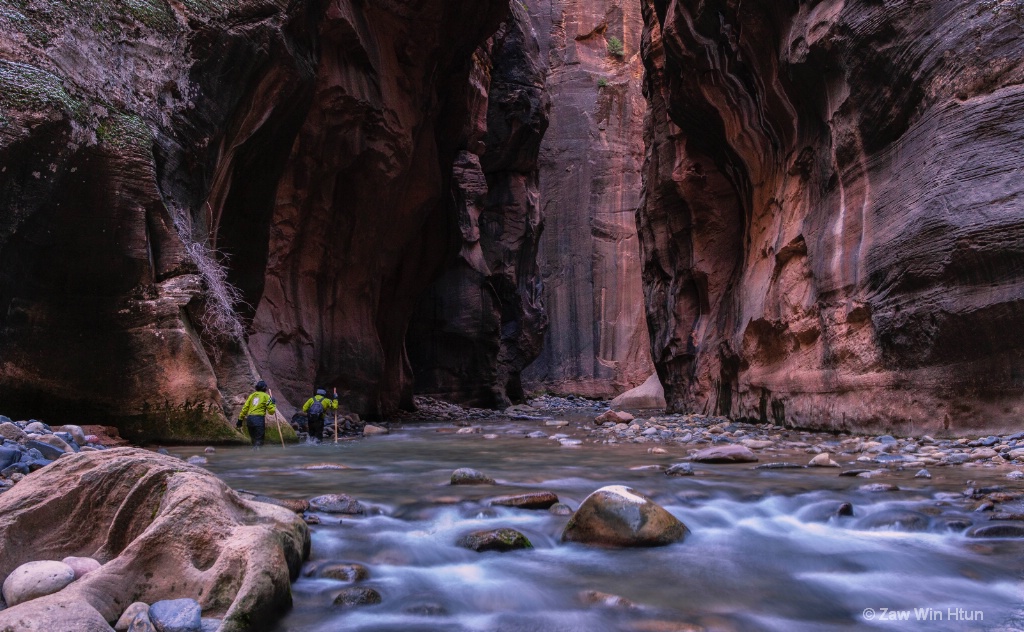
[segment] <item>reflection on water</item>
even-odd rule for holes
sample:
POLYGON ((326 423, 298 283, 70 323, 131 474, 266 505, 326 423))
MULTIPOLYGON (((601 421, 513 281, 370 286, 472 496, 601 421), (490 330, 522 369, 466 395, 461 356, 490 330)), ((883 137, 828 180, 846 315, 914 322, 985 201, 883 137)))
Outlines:
MULTIPOLYGON (((982 485, 1020 487, 997 472, 936 467, 931 480, 913 479, 913 472, 895 472, 883 482, 897 484, 901 491, 874 493, 858 489, 866 480, 836 476, 836 470, 754 470, 748 465, 695 465, 699 476, 675 478, 643 465, 669 465, 686 455, 682 448, 669 447, 668 455, 651 455, 640 445, 563 447, 552 441, 522 438, 537 427, 507 425, 492 429, 500 438, 437 433, 438 426, 417 426, 389 436, 332 445, 219 449, 206 466, 235 487, 286 498, 306 498, 325 493, 350 493, 372 509, 366 517, 322 516, 323 524, 313 527, 311 567, 324 561, 357 562, 369 569, 367 584, 384 596, 380 605, 344 609, 331 604, 346 582, 305 576, 293 586, 294 608, 277 630, 611 631, 718 630, 962 630, 1019 629, 1023 540, 975 540, 964 535, 965 525, 987 523, 987 515, 974 513, 960 495, 969 477, 982 485), (608 484, 626 484, 650 496, 688 525, 692 533, 683 543, 657 549, 605 550, 558 543, 567 518, 546 512, 486 506, 486 497, 518 491, 551 490, 574 508, 592 491, 608 484), (471 530, 506 526, 522 531, 534 542, 535 550, 479 554, 453 545, 459 536, 471 530), (452 487, 446 484, 453 468, 474 467, 498 479, 495 487, 452 487), (302 467, 323 462, 345 464, 349 470, 307 470, 302 467), (841 502, 854 504, 854 516, 836 517, 841 502), (585 596, 590 591, 619 596, 627 601, 585 596)), ((199 450, 181 448, 175 452, 186 457, 199 450)))

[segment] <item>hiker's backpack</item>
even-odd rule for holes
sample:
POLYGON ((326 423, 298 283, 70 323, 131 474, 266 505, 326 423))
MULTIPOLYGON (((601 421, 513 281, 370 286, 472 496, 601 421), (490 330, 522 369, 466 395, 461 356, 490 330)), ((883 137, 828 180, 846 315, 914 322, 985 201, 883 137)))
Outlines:
POLYGON ((313 402, 310 407, 307 413, 308 419, 318 421, 322 419, 325 413, 325 409, 322 403, 322 399, 318 399, 314 398, 313 402))

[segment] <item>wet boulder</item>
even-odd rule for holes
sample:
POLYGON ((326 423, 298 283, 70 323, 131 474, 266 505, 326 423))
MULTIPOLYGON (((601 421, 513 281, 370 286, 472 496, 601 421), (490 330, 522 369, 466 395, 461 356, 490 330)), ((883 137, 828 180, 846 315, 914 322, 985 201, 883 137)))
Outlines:
POLYGON ((352 587, 341 591, 334 599, 334 605, 344 607, 352 607, 381 604, 383 598, 378 591, 372 588, 366 587, 352 587))
POLYGON ((328 494, 309 499, 309 506, 312 510, 325 513, 353 515, 361 515, 366 514, 366 509, 364 505, 354 498, 346 494, 328 494))
POLYGON ((695 473, 694 469, 691 463, 677 463, 672 465, 665 470, 665 474, 668 476, 693 476, 695 473))
POLYGON ((501 529, 474 531, 463 536, 456 542, 457 546, 479 552, 495 551, 502 552, 531 548, 534 546, 525 535, 511 528, 499 528, 501 529))
POLYGON ((526 509, 548 509, 559 501, 557 495, 552 492, 546 491, 520 494, 499 496, 488 500, 487 504, 494 506, 502 506, 526 509))
POLYGON ((683 540, 688 532, 687 527, 663 508, 633 489, 623 486, 608 486, 595 491, 586 498, 570 519, 562 534, 562 541, 605 546, 637 547, 642 546, 662 546, 683 540))
POLYGON ((468 468, 458 468, 452 474, 450 480, 451 485, 492 485, 496 483, 494 479, 474 469, 468 468))
POLYGON ((357 563, 327 563, 317 568, 316 573, 318 577, 326 578, 346 582, 353 582, 362 581, 369 578, 369 570, 364 566, 357 563))
POLYGON ((975 538, 1024 538, 1024 525, 1018 524, 993 524, 977 527, 968 532, 968 537, 975 538))
POLYGON ((920 532, 928 530, 932 519, 925 514, 907 509, 887 509, 867 515, 857 521, 855 527, 859 529, 892 529, 901 531, 920 532))
POLYGON ((750 449, 744 446, 732 444, 728 445, 715 446, 703 449, 693 454, 692 461, 704 463, 736 463, 757 462, 758 458, 750 449))

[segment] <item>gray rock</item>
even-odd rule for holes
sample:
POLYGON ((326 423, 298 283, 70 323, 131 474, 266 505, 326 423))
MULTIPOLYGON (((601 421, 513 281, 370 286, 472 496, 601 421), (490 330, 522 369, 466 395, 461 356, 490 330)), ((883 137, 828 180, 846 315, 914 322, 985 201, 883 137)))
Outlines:
POLYGON ((204 456, 196 455, 188 458, 187 463, 194 465, 204 465, 208 463, 208 459, 204 456))
POLYGON ((20 462, 21 458, 21 451, 17 449, 8 447, 0 447, 0 471, 16 463, 20 462))
POLYGON ((961 464, 965 463, 970 460, 970 456, 965 453, 955 453, 947 455, 943 460, 947 463, 952 464, 961 464))
POLYGON ((0 423, 0 436, 11 441, 19 442, 27 438, 27 434, 23 430, 13 423, 8 421, 9 422, 0 423))
POLYGON ((695 473, 692 463, 676 463, 665 470, 665 474, 669 476, 693 476, 695 473))
POLYGON ((476 470, 469 468, 459 468, 452 473, 450 481, 451 485, 491 485, 495 484, 494 479, 476 470))
POLYGON ((900 509, 892 509, 875 512, 859 519, 856 524, 857 529, 877 529, 881 528, 917 532, 926 531, 930 525, 931 519, 927 515, 915 511, 900 509))
POLYGON ((75 580, 74 570, 65 563, 54 561, 35 561, 23 564, 15 569, 4 581, 2 591, 4 599, 10 607, 33 599, 58 592, 75 580))
POLYGON ((1024 538, 1024 525, 1016 524, 995 524, 976 527, 967 533, 968 537, 975 538, 1024 538))
POLYGON ((532 544, 526 536, 518 531, 508 528, 477 531, 464 535, 457 541, 455 545, 478 552, 496 551, 501 552, 532 548, 532 544))
POLYGON ((129 630, 133 622, 139 617, 144 617, 147 623, 150 623, 148 615, 149 611, 149 605, 143 602, 135 602, 129 606, 125 610, 114 626, 115 632, 125 632, 129 630))
POLYGON ((915 474, 914 478, 918 478, 931 479, 932 477, 930 473, 927 469, 921 469, 915 474))
POLYGON ((220 628, 222 624, 222 620, 215 618, 201 618, 201 626, 202 632, 217 632, 220 628))
POLYGON ((13 475, 18 474, 22 475, 30 473, 30 470, 27 463, 15 463, 7 467, 0 471, 0 475, 9 478, 13 475))
POLYGON ((346 494, 326 494, 310 499, 309 504, 312 510, 325 513, 355 515, 362 515, 366 513, 366 508, 356 499, 346 494))
POLYGON ((1024 479, 1024 471, 1017 470, 1011 472, 1006 475, 1006 478, 1013 480, 1019 480, 1024 479))
POLYGON ((889 435, 884 435, 876 438, 875 440, 883 444, 896 444, 897 440, 893 437, 889 435))
POLYGON ((201 632, 201 608, 199 603, 193 599, 160 600, 149 607, 149 618, 158 632, 201 632))
POLYGON ((558 496, 552 492, 546 491, 540 492, 532 492, 520 494, 501 496, 489 499, 486 503, 493 506, 502 506, 513 507, 523 509, 547 509, 558 503, 558 496))
POLYGON ((41 422, 36 421, 32 421, 26 425, 24 429, 26 433, 48 434, 52 432, 49 426, 41 422))
POLYGON ((573 514, 573 510, 569 505, 560 502, 553 505, 549 508, 549 512, 554 515, 563 516, 569 516, 573 514))
POLYGON ((26 441, 26 447, 37 450, 41 458, 49 459, 50 461, 55 460, 64 454, 65 450, 62 449, 41 441, 33 440, 26 441))
POLYGON ((775 462, 771 463, 763 464, 754 467, 755 470, 764 470, 787 469, 806 469, 808 466, 795 463, 785 462, 775 462))
POLYGON ((729 445, 711 447, 699 451, 692 456, 692 460, 696 462, 709 463, 737 463, 754 462, 758 461, 758 457, 747 447, 733 444, 729 445))
POLYGON ((81 446, 87 445, 86 435, 83 429, 77 425, 67 425, 67 424, 60 428, 64 432, 69 434, 74 442, 81 446))
POLYGON ((334 606, 350 607, 379 604, 383 601, 380 593, 372 588, 364 587, 352 587, 344 590, 339 593, 334 600, 334 606))

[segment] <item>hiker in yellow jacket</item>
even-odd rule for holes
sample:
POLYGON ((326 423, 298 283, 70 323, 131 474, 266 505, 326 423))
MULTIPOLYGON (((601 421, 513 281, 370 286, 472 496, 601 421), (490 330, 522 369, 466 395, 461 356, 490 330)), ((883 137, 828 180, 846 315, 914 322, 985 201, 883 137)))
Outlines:
POLYGON ((264 381, 260 380, 255 386, 255 391, 247 399, 237 421, 236 428, 240 429, 244 420, 254 447, 259 447, 263 445, 265 433, 266 416, 276 414, 276 402, 264 381))
POLYGON ((319 442, 323 441, 324 421, 328 411, 338 409, 338 397, 336 387, 333 394, 333 400, 327 398, 326 390, 322 389, 318 389, 315 395, 308 400, 303 406, 302 410, 307 416, 310 437, 319 442))

